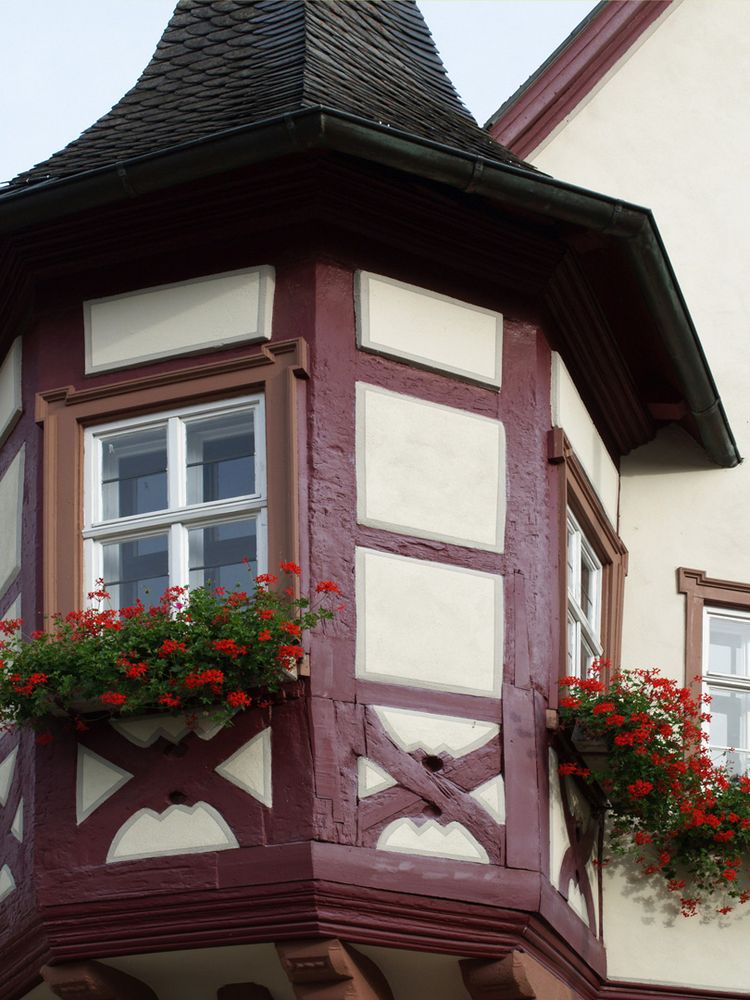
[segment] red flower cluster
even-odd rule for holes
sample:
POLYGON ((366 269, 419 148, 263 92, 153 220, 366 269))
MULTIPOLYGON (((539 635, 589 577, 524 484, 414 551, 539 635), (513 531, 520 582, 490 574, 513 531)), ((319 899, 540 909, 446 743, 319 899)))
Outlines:
MULTIPOLYGON (((23 636, 21 619, 0 621, 0 722, 29 723, 36 728, 53 711, 67 712, 74 728, 84 732, 87 723, 80 717, 81 704, 94 701, 109 713, 134 714, 157 708, 191 713, 216 711, 217 702, 224 706, 218 714, 271 704, 303 654, 302 637, 336 615, 328 596, 340 594, 339 586, 329 579, 318 585, 314 602, 299 594, 298 582, 279 593, 271 586, 279 581, 275 573, 261 573, 247 590, 208 586, 196 588, 170 587, 152 607, 140 601, 118 610, 107 606, 111 599, 101 580, 89 594, 93 607, 53 617, 50 629, 23 636)), ((303 575, 299 564, 284 560, 279 568, 289 579, 303 575)))
MULTIPOLYGON (((645 875, 662 875, 670 892, 680 893, 680 910, 686 917, 697 912, 700 905, 719 892, 741 902, 750 899, 750 889, 741 888, 740 857, 750 849, 750 777, 733 775, 713 761, 706 747, 705 724, 711 717, 704 707, 710 700, 649 669, 615 673, 606 687, 602 679, 604 662, 597 662, 588 678, 565 677, 561 683, 567 690, 559 702, 561 720, 565 728, 576 726, 590 739, 602 740, 608 749, 608 772, 591 775, 605 791, 612 814, 611 845, 616 854, 632 853, 645 875), (696 892, 682 896, 687 884, 696 892)), ((582 776, 579 765, 565 761, 560 767, 560 773, 582 776)))

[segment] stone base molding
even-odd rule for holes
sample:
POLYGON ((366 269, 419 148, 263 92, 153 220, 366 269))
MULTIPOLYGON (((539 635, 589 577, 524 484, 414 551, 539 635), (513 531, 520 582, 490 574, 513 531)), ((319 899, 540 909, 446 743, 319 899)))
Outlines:
POLYGON ((578 1000, 577 995, 536 960, 527 954, 519 951, 513 951, 503 959, 495 961, 476 960, 468 959, 459 962, 465 986, 472 1000, 578 1000))
POLYGON ((297 1000, 388 1000, 393 1000, 393 995, 386 979, 375 963, 337 938, 319 940, 303 940, 276 944, 283 968, 293 986, 297 1000))
POLYGON ((63 1000, 159 1000, 156 993, 142 982, 127 974, 95 961, 88 961, 42 966, 40 973, 50 990, 63 1000))

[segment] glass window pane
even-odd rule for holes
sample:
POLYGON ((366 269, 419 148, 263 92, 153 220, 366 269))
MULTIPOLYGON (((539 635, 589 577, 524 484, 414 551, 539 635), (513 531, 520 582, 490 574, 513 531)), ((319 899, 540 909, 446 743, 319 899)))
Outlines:
POLYGON ((147 606, 155 605, 169 584, 168 571, 168 535, 164 533, 112 543, 105 543, 103 547, 104 588, 111 593, 113 606, 120 607, 132 605, 139 599, 147 606))
POLYGON ((711 686, 708 691, 712 698, 710 712, 712 717, 710 727, 710 741, 713 748, 733 748, 739 751, 750 751, 749 727, 750 715, 750 692, 734 691, 711 686))
POLYGON ((577 533, 571 523, 568 521, 567 530, 567 587, 569 595, 577 599, 576 586, 576 569, 575 564, 578 547, 577 542, 577 533))
POLYGON ((142 514, 167 508, 167 458, 166 425, 110 435, 101 438, 102 456, 102 477, 103 519, 110 519, 142 514))
POLYGON ((189 530, 189 581, 192 588, 205 585, 220 586, 229 589, 249 589, 257 572, 257 525, 255 517, 238 521, 225 522, 189 530))
POLYGON ((579 656, 578 647, 578 629, 575 620, 569 615, 567 621, 567 675, 579 676, 578 671, 579 656))
POLYGON ((581 588, 580 605, 584 615, 592 628, 596 631, 596 612, 597 592, 599 579, 597 571, 582 552, 581 565, 581 588))
POLYGON ((580 665, 579 676, 583 678, 587 677, 593 660, 597 657, 598 653, 590 646, 585 637, 581 633, 580 654, 580 665))
POLYGON ((750 620, 709 615, 709 659, 708 666, 709 672, 744 677, 750 676, 748 660, 748 645, 750 645, 750 620))
POLYGON ((254 414, 252 410, 243 410, 198 420, 191 420, 187 424, 187 498, 190 504, 203 503, 256 493, 254 414))

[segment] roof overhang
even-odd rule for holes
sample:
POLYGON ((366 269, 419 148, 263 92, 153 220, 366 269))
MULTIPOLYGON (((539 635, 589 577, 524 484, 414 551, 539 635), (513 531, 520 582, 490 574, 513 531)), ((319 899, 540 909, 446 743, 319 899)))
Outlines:
POLYGON ((667 357, 702 444, 711 459, 722 467, 734 467, 741 459, 710 370, 651 212, 643 208, 580 188, 543 175, 415 137, 336 110, 315 107, 237 129, 58 181, 52 180, 0 193, 0 237, 86 210, 117 203, 238 168, 312 150, 336 152, 404 172, 487 200, 500 208, 540 220, 552 221, 579 233, 594 234, 606 244, 616 246, 619 256, 625 260, 654 324, 662 353, 667 357))

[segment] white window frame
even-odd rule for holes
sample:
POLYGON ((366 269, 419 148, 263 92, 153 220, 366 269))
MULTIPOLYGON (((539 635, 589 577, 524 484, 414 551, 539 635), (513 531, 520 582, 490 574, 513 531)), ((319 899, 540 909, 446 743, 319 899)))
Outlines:
POLYGON ((169 586, 188 586, 189 580, 188 529, 206 527, 238 520, 245 516, 255 516, 257 520, 257 561, 259 574, 267 571, 268 542, 265 406, 263 394, 254 394, 202 404, 170 409, 87 427, 84 436, 84 595, 95 588, 96 581, 103 576, 103 545, 167 532, 169 536, 169 586), (229 499, 192 504, 187 504, 186 426, 193 418, 218 416, 246 409, 252 410, 254 417, 255 447, 255 493, 229 499), (133 431, 167 424, 167 509, 142 514, 104 520, 103 511, 101 440, 112 433, 133 431))
POLYGON ((566 628, 568 662, 574 676, 586 676, 590 661, 585 670, 581 671, 581 653, 584 642, 593 650, 592 660, 603 655, 601 635, 602 602, 603 590, 603 566, 592 545, 572 511, 568 507, 566 519, 566 563, 567 623, 573 625, 574 641, 570 642, 570 630, 566 628), (586 616, 581 604, 581 575, 580 571, 582 559, 587 561, 593 575, 593 616, 586 616), (573 577, 572 586, 568 576, 567 561, 573 561, 573 577))
MULTIPOLYGON (((702 645, 702 694, 708 695, 711 688, 750 694, 750 676, 744 678, 710 671, 710 621, 719 618, 750 622, 750 612, 737 609, 722 608, 717 606, 704 605, 703 612, 702 645)), ((740 756, 740 760, 744 759, 746 766, 739 769, 741 773, 747 773, 750 768, 750 712, 745 719, 745 746, 733 747, 720 745, 711 740, 711 721, 703 722, 704 731, 708 734, 708 746, 712 754, 718 757, 717 763, 730 762, 726 751, 735 750, 740 756)), ((709 704, 707 711, 710 715, 711 709, 709 704)))

